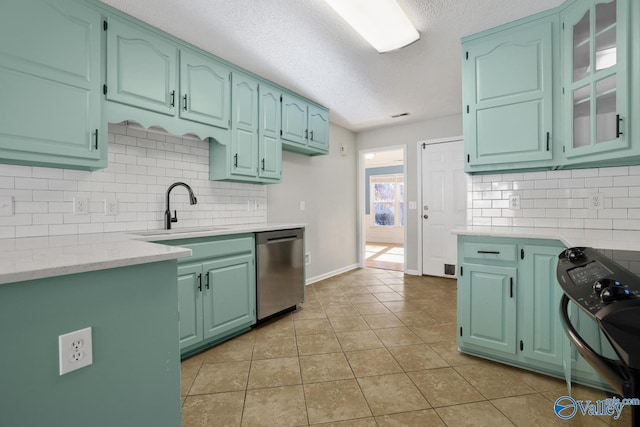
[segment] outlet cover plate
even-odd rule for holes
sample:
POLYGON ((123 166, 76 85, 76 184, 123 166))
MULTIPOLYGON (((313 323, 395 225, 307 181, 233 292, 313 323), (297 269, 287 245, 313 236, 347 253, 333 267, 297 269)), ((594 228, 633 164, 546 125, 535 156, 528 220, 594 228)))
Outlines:
POLYGON ((91 365, 93 361, 92 354, 92 327, 82 329, 58 336, 59 346, 59 375, 63 375, 81 368, 91 365))
POLYGON ((89 202, 88 198, 80 197, 74 197, 73 200, 73 214, 76 215, 84 215, 88 214, 89 206, 89 202))
POLYGON ((604 209, 604 195, 601 193, 590 193, 588 199, 588 204, 590 209, 595 210, 600 210, 604 209))
POLYGON ((513 194, 509 196, 509 209, 514 210, 519 210, 521 209, 520 196, 515 194, 513 194))

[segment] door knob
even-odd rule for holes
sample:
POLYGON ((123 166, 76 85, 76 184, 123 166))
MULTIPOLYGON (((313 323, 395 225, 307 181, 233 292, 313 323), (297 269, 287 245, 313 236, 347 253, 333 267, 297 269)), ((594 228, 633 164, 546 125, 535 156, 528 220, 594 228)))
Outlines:
POLYGON ((428 219, 428 215, 426 214, 424 214, 423 217, 424 219, 428 219))

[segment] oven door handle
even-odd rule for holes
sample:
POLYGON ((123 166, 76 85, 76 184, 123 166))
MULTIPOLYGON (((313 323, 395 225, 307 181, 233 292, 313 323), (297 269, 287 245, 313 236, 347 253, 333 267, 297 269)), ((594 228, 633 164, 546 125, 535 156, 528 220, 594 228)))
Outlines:
POLYGON ((564 329, 570 340, 576 347, 578 351, 584 358, 614 389, 618 393, 624 397, 628 397, 629 387, 628 381, 620 372, 619 366, 614 361, 604 357, 599 354, 587 343, 583 339, 578 333, 571 323, 568 313, 568 307, 569 299, 566 294, 563 294, 560 304, 560 318, 564 329))

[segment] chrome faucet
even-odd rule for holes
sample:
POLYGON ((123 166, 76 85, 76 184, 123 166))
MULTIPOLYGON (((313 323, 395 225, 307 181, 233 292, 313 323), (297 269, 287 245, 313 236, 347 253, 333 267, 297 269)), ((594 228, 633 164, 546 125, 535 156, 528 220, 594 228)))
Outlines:
POLYGON ((190 199, 190 205, 194 205, 197 204, 197 200, 190 186, 185 183, 181 182, 177 182, 168 187, 166 194, 166 199, 165 222, 165 229, 171 229, 171 223, 178 221, 177 216, 177 211, 174 210, 174 216, 172 217, 170 209, 170 193, 173 188, 177 186, 184 186, 188 190, 190 199))

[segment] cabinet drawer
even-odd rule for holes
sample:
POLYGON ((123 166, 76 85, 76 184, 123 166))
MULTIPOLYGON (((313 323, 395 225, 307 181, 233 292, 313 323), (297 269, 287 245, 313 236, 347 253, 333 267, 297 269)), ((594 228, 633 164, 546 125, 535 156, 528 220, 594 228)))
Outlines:
POLYGON ((468 242, 463 244, 463 254, 465 259, 476 259, 500 261, 516 262, 517 258, 517 248, 515 244, 485 243, 468 242))
POLYGON ((184 247, 192 250, 192 257, 179 259, 179 263, 190 262, 198 259, 222 256, 228 256, 241 253, 253 252, 255 245, 253 235, 242 235, 237 237, 223 238, 211 238, 185 239, 159 242, 167 245, 184 247))

